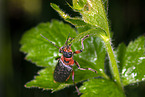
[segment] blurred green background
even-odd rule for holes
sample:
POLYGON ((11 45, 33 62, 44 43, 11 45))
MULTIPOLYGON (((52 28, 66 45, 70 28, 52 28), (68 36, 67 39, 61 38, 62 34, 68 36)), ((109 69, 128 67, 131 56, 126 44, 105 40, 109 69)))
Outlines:
MULTIPOLYGON (((20 46, 19 42, 24 32, 42 22, 49 22, 53 19, 55 19, 63 21, 63 19, 59 16, 57 12, 53 10, 50 6, 50 3, 54 3, 60 6, 61 9, 67 13, 72 16, 79 16, 79 14, 74 12, 73 11, 66 3, 66 1, 72 4, 71 0, 0 0, 0 97, 77 97, 77 94, 73 92, 76 89, 72 86, 52 94, 51 91, 45 91, 41 89, 34 88, 30 89, 24 87, 24 84, 29 81, 33 79, 33 76, 37 74, 37 71, 41 69, 37 67, 33 64, 25 60, 24 59, 25 55, 21 52, 19 51, 20 47, 20 46)), ((114 44, 114 48, 116 48, 119 43, 123 42, 126 44, 138 37, 138 36, 145 35, 145 0, 109 0, 109 8, 108 17, 110 21, 111 27, 110 25, 111 30, 114 34, 113 33, 113 38, 112 40, 114 44)), ((136 84, 125 87, 127 97, 145 97, 145 82, 141 82, 136 84)))

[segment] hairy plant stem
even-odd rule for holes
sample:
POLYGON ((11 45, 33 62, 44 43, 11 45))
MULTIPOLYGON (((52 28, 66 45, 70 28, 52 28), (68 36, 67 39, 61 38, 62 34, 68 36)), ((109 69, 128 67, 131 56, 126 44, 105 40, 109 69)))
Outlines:
POLYGON ((110 38, 105 35, 102 35, 101 37, 104 41, 106 48, 109 58, 110 64, 109 63, 110 70, 114 80, 123 91, 123 88, 121 82, 119 73, 118 69, 117 64, 114 53, 113 54, 113 49, 111 45, 111 41, 110 38))

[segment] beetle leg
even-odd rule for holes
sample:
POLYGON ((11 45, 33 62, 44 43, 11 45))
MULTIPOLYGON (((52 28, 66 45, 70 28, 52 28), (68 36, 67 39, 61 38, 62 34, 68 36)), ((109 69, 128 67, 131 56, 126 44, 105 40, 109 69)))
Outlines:
POLYGON ((78 62, 76 61, 73 62, 77 65, 78 69, 83 70, 89 70, 94 72, 97 73, 97 71, 91 68, 80 68, 80 66, 78 62))
POLYGON ((79 91, 79 90, 74 81, 74 71, 72 69, 72 79, 75 86, 76 90, 79 96, 81 93, 79 91))
POLYGON ((85 37, 81 39, 81 41, 82 49, 80 50, 78 50, 72 53, 77 54, 78 54, 82 52, 84 48, 83 40, 84 41, 88 36, 89 38, 89 35, 85 35, 87 36, 83 36, 85 37))
POLYGON ((78 50, 74 52, 72 53, 74 54, 78 54, 82 52, 82 50, 78 50))
POLYGON ((70 78, 70 74, 69 76, 66 80, 66 81, 70 78))
POLYGON ((55 60, 59 60, 60 58, 61 57, 56 57, 55 60))

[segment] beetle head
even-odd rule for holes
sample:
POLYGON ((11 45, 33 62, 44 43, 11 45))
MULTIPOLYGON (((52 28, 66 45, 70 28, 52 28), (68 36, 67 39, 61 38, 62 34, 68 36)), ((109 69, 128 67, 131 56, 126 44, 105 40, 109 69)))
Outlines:
POLYGON ((66 46, 62 46, 59 50, 60 53, 63 53, 63 56, 67 58, 71 58, 73 54, 71 48, 72 47, 68 45, 66 46))
POLYGON ((69 58, 71 58, 73 54, 72 53, 71 47, 69 46, 70 47, 67 46, 65 47, 64 48, 62 52, 64 57, 69 58))
POLYGON ((62 55, 67 58, 68 58, 72 57, 73 53, 72 54, 71 45, 73 44, 68 44, 68 41, 72 42, 71 41, 75 38, 69 38, 70 32, 65 43, 65 45, 60 48, 49 40, 41 34, 40 35, 47 40, 56 47, 59 48, 59 52, 64 54, 62 55))
POLYGON ((71 49, 71 45, 73 44, 68 44, 68 40, 70 43, 73 39, 74 38, 69 38, 70 32, 69 34, 66 41, 64 46, 62 46, 59 50, 60 53, 63 53, 63 56, 67 58, 71 58, 73 54, 71 49))

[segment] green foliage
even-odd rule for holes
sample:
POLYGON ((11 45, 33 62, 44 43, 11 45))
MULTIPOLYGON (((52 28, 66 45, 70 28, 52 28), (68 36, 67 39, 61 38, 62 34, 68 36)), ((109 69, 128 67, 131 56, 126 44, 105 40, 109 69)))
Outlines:
POLYGON ((128 46, 126 47, 123 43, 119 45, 117 53, 118 53, 118 60, 120 61, 121 73, 122 81, 123 85, 127 85, 133 83, 139 82, 140 81, 144 81, 145 79, 145 69, 144 71, 145 65, 144 66, 145 62, 145 38, 143 37, 139 37, 139 38, 134 41, 135 42, 130 42, 128 46))
POLYGON ((112 81, 104 79, 92 79, 86 82, 84 82, 84 84, 80 89, 81 92, 84 93, 81 97, 89 97, 87 96, 92 97, 97 97, 95 96, 100 97, 116 97, 118 95, 120 97, 124 97, 122 90, 119 88, 118 88, 117 84, 112 81))
POLYGON ((50 23, 44 23, 40 24, 34 28, 31 29, 24 34, 20 42, 22 46, 20 50, 26 53, 26 59, 34 63, 38 66, 44 67, 44 69, 40 70, 33 80, 27 83, 25 87, 37 87, 54 91, 60 90, 73 84, 71 78, 67 81, 63 83, 55 83, 53 77, 53 73, 55 67, 57 63, 56 59, 62 55, 58 53, 59 50, 49 42, 40 35, 41 34, 58 46, 61 47, 64 45, 69 33, 71 37, 75 39, 71 42, 73 51, 81 49, 81 44, 80 39, 86 35, 91 35, 84 42, 85 48, 83 52, 77 55, 74 55, 74 60, 78 61, 78 62, 82 68, 91 68, 97 70, 98 74, 88 70, 84 71, 78 70, 76 66, 74 66, 75 78, 75 82, 78 82, 86 80, 80 88, 80 90, 83 94, 82 97, 90 96, 91 97, 116 97, 117 94, 119 97, 123 97, 125 96, 124 92, 123 87, 129 84, 140 82, 145 80, 145 72, 143 69, 145 68, 144 63, 145 65, 145 41, 144 37, 140 37, 133 42, 130 42, 127 47, 124 43, 120 44, 116 50, 116 58, 112 48, 107 17, 107 7, 108 0, 73 0, 73 6, 69 5, 73 9, 78 12, 83 16, 79 17, 71 17, 65 13, 55 4, 51 4, 52 8, 53 8, 68 22, 72 24, 76 27, 75 31, 70 25, 54 20, 50 23), (105 63, 106 51, 109 58, 110 71, 113 77, 111 80, 105 72, 104 65, 105 63), (117 65, 119 66, 119 71, 117 66, 117 65), (120 75, 119 73, 120 70, 120 75))
MULTIPOLYGON (((44 35, 45 37, 49 39, 58 46, 60 47, 63 46, 69 33, 70 33, 70 37, 75 37, 76 35, 76 33, 74 29, 72 29, 69 25, 62 23, 64 22, 53 21, 50 23, 44 23, 40 24, 36 27, 28 31, 24 34, 20 43, 22 44, 21 51, 28 53, 26 57, 27 60, 31 60, 34 64, 35 62, 37 66, 46 67, 45 69, 42 69, 34 79, 26 84, 26 87, 37 87, 45 89, 53 89, 53 91, 55 91, 65 87, 73 84, 71 78, 65 83, 67 84, 61 83, 54 83, 53 78, 53 72, 57 62, 56 58, 62 56, 58 53, 58 49, 41 36, 40 34, 44 35)), ((75 80, 76 82, 80 82, 80 81, 99 76, 99 75, 102 76, 106 77, 106 75, 104 72, 104 61, 106 52, 104 46, 105 45, 101 42, 100 38, 92 37, 90 37, 84 41, 85 50, 81 54, 77 55, 74 56, 74 59, 78 61, 82 68, 86 68, 89 67, 97 70, 98 72, 97 76, 94 72, 88 71, 83 71, 79 70, 75 67, 74 69, 75 73, 75 80)), ((73 51, 82 49, 81 48, 81 44, 79 40, 78 42, 72 44, 72 49, 73 51)))
POLYGON ((117 68, 117 65, 113 51, 111 47, 110 40, 110 36, 108 24, 107 18, 103 4, 106 4, 104 3, 108 1, 103 1, 103 3, 102 2, 101 0, 97 0, 87 1, 84 0, 83 5, 82 5, 79 3, 83 1, 81 0, 73 0, 75 6, 71 7, 75 10, 76 10, 82 14, 82 18, 77 18, 79 17, 72 18, 63 12, 57 5, 53 4, 50 5, 67 21, 71 23, 77 27, 79 32, 81 32, 76 38, 74 41, 81 38, 86 35, 88 34, 97 36, 102 38, 105 43, 105 44, 108 54, 110 61, 111 64, 109 65, 111 70, 111 72, 114 78, 120 86, 121 87, 122 87, 121 84, 119 74, 119 72, 117 68), (84 3, 85 1, 85 5, 84 3))
MULTIPOLYGON (((55 4, 51 4, 52 8, 54 8, 66 21, 71 23, 72 24, 76 27, 78 28, 76 29, 80 32, 84 32, 80 34, 79 34, 76 39, 76 40, 73 41, 77 41, 77 39, 79 39, 86 35, 91 34, 98 36, 104 35, 105 33, 105 31, 103 29, 103 25, 101 26, 102 25, 97 25, 100 24, 96 22, 97 24, 92 25, 91 23, 85 22, 87 21, 83 18, 73 17, 73 18, 66 14, 55 4)), ((93 18, 92 21, 96 21, 98 19, 96 18, 100 18, 97 16, 93 18)), ((104 21, 103 19, 102 22, 106 23, 108 22, 104 22, 104 21)), ((105 18, 104 14, 106 13, 102 14, 105 18)), ((91 15, 89 12, 88 15, 91 15)), ((83 11, 79 11, 80 13, 83 11)), ((101 20, 100 19, 99 23, 101 21, 101 20)), ((84 11, 87 12, 89 11, 84 11)))
POLYGON ((26 59, 31 61, 31 62, 35 63, 39 66, 46 67, 54 67, 57 61, 54 59, 59 56, 58 49, 51 44, 45 39, 39 34, 41 34, 48 38, 50 40, 54 43, 60 47, 63 46, 66 39, 69 33, 71 33, 71 36, 74 37, 76 36, 76 33, 74 29, 73 29, 68 25, 61 22, 55 21, 52 22, 54 23, 44 23, 40 24, 36 27, 31 29, 24 34, 20 43, 22 44, 21 51, 27 53, 26 59))

